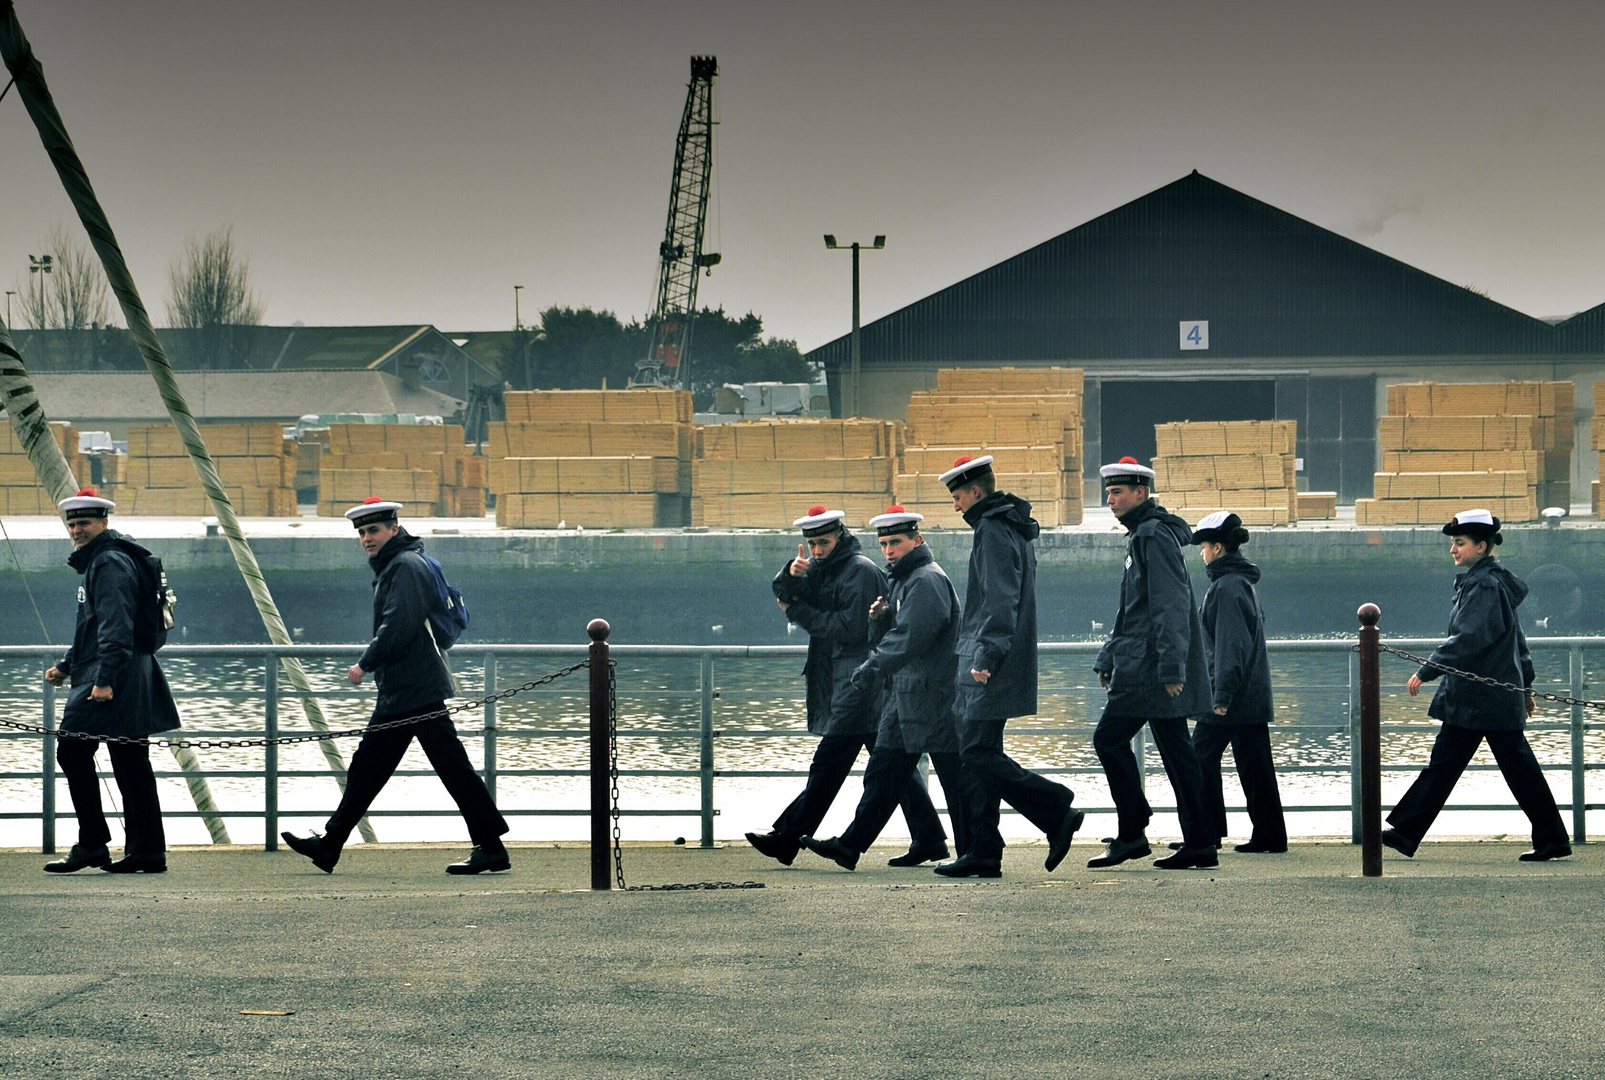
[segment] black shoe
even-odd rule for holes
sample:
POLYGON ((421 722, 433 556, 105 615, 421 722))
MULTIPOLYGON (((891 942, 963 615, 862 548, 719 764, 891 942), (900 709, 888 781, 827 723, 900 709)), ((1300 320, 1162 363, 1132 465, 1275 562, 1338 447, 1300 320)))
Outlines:
POLYGON ((950 851, 946 843, 936 845, 924 846, 912 844, 907 853, 889 859, 887 865, 891 867, 915 867, 927 862, 937 862, 950 858, 950 851))
POLYGON ((849 872, 854 870, 861 854, 848 847, 838 838, 816 839, 810 836, 799 837, 800 846, 831 860, 849 872))
POLYGON ((1001 878, 1001 861, 982 859, 971 854, 965 854, 952 862, 940 864, 932 869, 938 875, 950 878, 1001 878))
POLYGON ((1539 862, 1568 857, 1572 855, 1572 849, 1569 843, 1562 843, 1542 846, 1522 853, 1519 857, 1519 861, 1530 862, 1539 862))
POLYGON ((306 837, 298 837, 286 831, 281 833, 281 837, 292 850, 310 859, 316 867, 327 873, 331 874, 340 856, 340 849, 332 849, 324 837, 315 833, 306 837))
POLYGON ((1394 850, 1408 858, 1413 858, 1419 842, 1412 842, 1394 829, 1389 828, 1382 831, 1380 840, 1383 845, 1394 850))
POLYGON ((126 855, 123 858, 102 867, 105 872, 116 874, 147 873, 166 873, 167 865, 164 856, 126 855))
POLYGON ((474 846, 467 861, 449 864, 446 868, 447 873, 453 875, 475 875, 486 872, 500 872, 510 870, 511 866, 509 854, 504 846, 497 844, 494 848, 481 845, 474 846))
POLYGON ((1123 840, 1118 837, 1110 841, 1104 854, 1090 859, 1087 864, 1088 868, 1104 868, 1116 866, 1133 859, 1146 857, 1151 854, 1151 848, 1145 836, 1140 835, 1133 840, 1123 840))
POLYGON ((1234 850, 1239 853, 1267 853, 1280 854, 1285 853, 1289 850, 1286 842, 1276 845, 1270 845, 1252 839, 1245 842, 1234 845, 1234 850))
POLYGON ((110 865, 111 859, 106 845, 86 847, 74 844, 65 858, 45 864, 43 868, 48 873, 71 873, 87 867, 97 867, 104 868, 110 865))
POLYGON ((800 848, 798 842, 780 836, 771 831, 767 833, 746 832, 745 837, 751 846, 761 854, 774 859, 787 866, 792 864, 800 848))
POLYGON ((1044 863, 1046 872, 1053 872, 1068 854, 1075 834, 1082 824, 1086 816, 1084 812, 1071 807, 1067 811, 1063 821, 1050 839, 1049 849, 1044 863))
POLYGON ((1162 870, 1218 867, 1218 856, 1216 848, 1212 846, 1200 846, 1198 847, 1183 847, 1171 855, 1154 860, 1153 866, 1162 870))

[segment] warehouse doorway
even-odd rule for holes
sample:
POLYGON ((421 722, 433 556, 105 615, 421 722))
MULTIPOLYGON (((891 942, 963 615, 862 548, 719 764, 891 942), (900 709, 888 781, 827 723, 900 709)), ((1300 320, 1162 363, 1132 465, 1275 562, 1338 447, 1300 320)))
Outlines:
POLYGON ((1100 409, 1102 457, 1108 462, 1129 454, 1145 464, 1156 454, 1155 424, 1183 421, 1271 420, 1276 418, 1276 385, 1274 380, 1102 380, 1100 409))

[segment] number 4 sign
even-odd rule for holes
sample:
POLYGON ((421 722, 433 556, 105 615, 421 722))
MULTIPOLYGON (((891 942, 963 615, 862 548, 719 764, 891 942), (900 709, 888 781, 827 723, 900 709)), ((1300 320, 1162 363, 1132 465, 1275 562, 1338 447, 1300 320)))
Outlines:
POLYGON ((1180 350, 1207 350, 1209 346, 1209 321, 1181 321, 1180 326, 1180 350))

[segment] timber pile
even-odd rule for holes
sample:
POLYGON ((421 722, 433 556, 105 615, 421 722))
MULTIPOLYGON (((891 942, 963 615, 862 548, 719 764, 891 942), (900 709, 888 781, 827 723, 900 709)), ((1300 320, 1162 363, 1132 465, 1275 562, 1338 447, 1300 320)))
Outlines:
POLYGON ((434 517, 483 516, 485 512, 485 459, 468 457, 461 425, 335 423, 328 426, 328 449, 319 456, 317 479, 319 516, 335 517, 371 495, 406 503, 402 517, 434 517))
MULTIPOLYGON (((295 442, 284 437, 282 426, 273 422, 202 424, 201 434, 235 512, 242 517, 292 517, 298 514, 294 488, 296 464, 295 442)), ((175 427, 171 423, 130 427, 126 484, 116 488, 117 513, 150 516, 212 515, 213 508, 175 427)))
POLYGON ((1570 506, 1570 461, 1575 439, 1575 392, 1571 382, 1516 382, 1447 384, 1426 382, 1388 386, 1388 414, 1379 418, 1379 441, 1384 469, 1375 476, 1375 498, 1356 501, 1356 523, 1440 525, 1461 509, 1484 507, 1506 522, 1535 520, 1540 507, 1553 504, 1570 506))
POLYGON ((691 525, 713 527, 788 528, 814 504, 845 511, 848 526, 860 528, 894 501, 893 487, 901 425, 893 421, 870 419, 773 419, 700 426, 697 433, 691 483, 691 525))
POLYGON ((1297 520, 1332 520, 1337 518, 1337 492, 1309 492, 1301 491, 1296 494, 1297 520))
POLYGON ((1155 425, 1157 452, 1150 466, 1155 470, 1155 490, 1160 503, 1192 524, 1209 512, 1225 510, 1238 514, 1245 525, 1269 526, 1297 523, 1299 512, 1299 494, 1296 487, 1296 420, 1181 422, 1155 425))
POLYGON ((906 446, 896 484, 898 502, 910 511, 924 513, 930 522, 962 526, 962 519, 953 513, 951 496, 939 478, 961 456, 991 455, 998 486, 1032 503, 1032 514, 1043 527, 1080 524, 1083 510, 1082 443, 1084 371, 1080 368, 939 368, 936 389, 912 392, 906 416, 906 446))
MULTIPOLYGON (((58 511, 55 501, 40 484, 33 465, 13 431, 9 421, 0 421, 0 515, 56 515, 58 511)), ((65 422, 51 422, 50 430, 81 485, 89 483, 79 453, 79 440, 76 428, 65 422)), ((111 487, 101 493, 115 500, 119 497, 109 493, 111 487)))
POLYGON ((489 489, 496 497, 496 523, 502 527, 550 527, 629 528, 673 527, 686 525, 693 445, 692 404, 689 391, 646 389, 505 392, 507 422, 490 423, 486 448, 489 489))
MULTIPOLYGON (((1602 467, 1598 475, 1605 478, 1605 414, 1600 411, 1605 402, 1601 395, 1605 390, 1605 382, 1595 382, 1594 387, 1595 415, 1591 423, 1591 449, 1600 453, 1599 461, 1602 467)), ((1591 503, 1592 511, 1597 518, 1601 512, 1601 481, 1597 479, 1591 482, 1591 503)))

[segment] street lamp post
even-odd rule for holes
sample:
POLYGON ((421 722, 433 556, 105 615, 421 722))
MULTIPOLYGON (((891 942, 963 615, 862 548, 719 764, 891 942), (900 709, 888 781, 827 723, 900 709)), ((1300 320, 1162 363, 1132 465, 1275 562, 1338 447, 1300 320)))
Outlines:
POLYGON ((6 302, 6 326, 8 330, 13 328, 11 305, 11 298, 17 295, 16 291, 8 290, 5 292, 6 302))
MULTIPOLYGON (((37 257, 30 254, 30 280, 36 275, 42 275, 37 278, 37 301, 34 306, 34 311, 42 314, 44 310, 43 293, 43 275, 52 273, 53 267, 53 256, 49 254, 37 257)), ((44 329, 40 326, 33 329, 44 329)))
POLYGON ((861 354, 860 333, 860 249, 877 250, 885 249, 886 235, 876 235, 871 245, 862 245, 858 242, 853 242, 849 245, 838 244, 834 235, 824 234, 824 241, 828 250, 850 249, 852 253, 852 319, 850 372, 851 404, 850 412, 844 405, 846 415, 857 417, 861 414, 860 385, 861 354))
POLYGON ((513 285, 515 297, 515 330, 522 329, 520 310, 520 293, 524 286, 520 285, 513 285))

